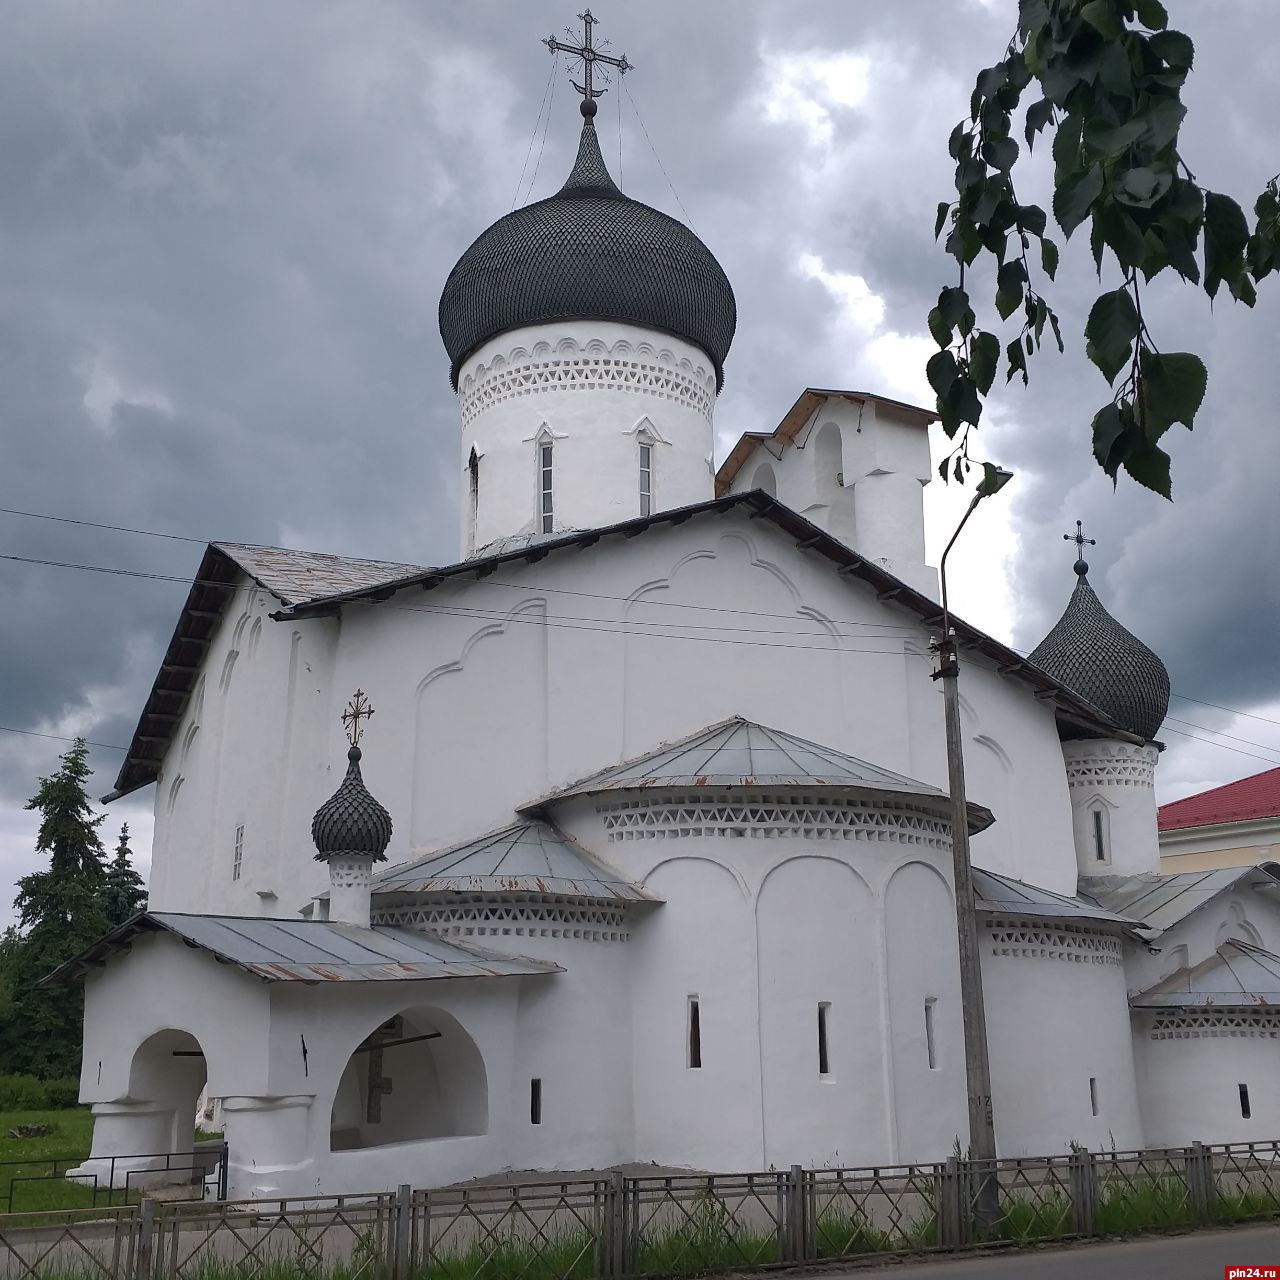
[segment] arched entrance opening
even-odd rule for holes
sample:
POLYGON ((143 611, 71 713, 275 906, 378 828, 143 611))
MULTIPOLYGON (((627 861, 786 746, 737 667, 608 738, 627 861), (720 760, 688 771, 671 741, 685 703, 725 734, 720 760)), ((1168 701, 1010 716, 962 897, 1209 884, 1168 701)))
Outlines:
POLYGON ((364 1149, 397 1143, 444 1137, 478 1135, 487 1132, 487 1077, 483 1058, 473 1040, 452 1015, 435 1008, 408 1009, 379 1025, 355 1048, 344 1070, 335 1095, 331 1119, 331 1151, 364 1149))
POLYGON ((145 1135, 139 1132, 138 1137, 151 1139, 155 1145, 139 1147, 137 1153, 188 1152, 192 1150, 198 1101, 206 1083, 207 1069, 204 1053, 197 1039, 191 1033, 177 1030, 165 1030, 153 1034, 135 1050, 129 1072, 129 1098, 139 1103, 151 1104, 145 1135))

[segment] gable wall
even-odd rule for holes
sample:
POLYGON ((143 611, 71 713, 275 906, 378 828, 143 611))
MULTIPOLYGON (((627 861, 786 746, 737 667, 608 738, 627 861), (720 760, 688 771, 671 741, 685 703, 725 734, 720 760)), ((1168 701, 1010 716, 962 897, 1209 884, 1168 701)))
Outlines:
MULTIPOLYGON (((364 777, 396 823, 388 859, 396 862, 508 823, 514 808, 587 774, 738 713, 946 789, 942 707, 924 632, 916 617, 883 601, 766 522, 731 511, 502 568, 485 578, 402 592, 386 603, 349 605, 341 617, 277 623, 265 616, 279 605, 260 590, 229 610, 206 658, 202 695, 195 695, 171 746, 156 793, 155 908, 290 915, 327 883, 309 840, 310 815, 338 784, 345 766, 340 711, 358 686, 378 710, 365 742, 364 777), (234 830, 246 825, 242 880, 230 880, 234 830)), ((962 654, 969 797, 996 810, 998 825, 974 840, 975 862, 1062 892, 1074 891, 1075 861, 1065 780, 1052 709, 975 654, 962 654)))

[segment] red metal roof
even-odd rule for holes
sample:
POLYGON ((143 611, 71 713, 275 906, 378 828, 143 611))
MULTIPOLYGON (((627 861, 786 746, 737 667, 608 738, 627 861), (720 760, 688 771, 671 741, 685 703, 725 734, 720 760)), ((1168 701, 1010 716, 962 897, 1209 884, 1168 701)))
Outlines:
POLYGON ((1161 806, 1158 811, 1158 828, 1164 831, 1243 821, 1280 817, 1280 766, 1201 793, 1161 806))

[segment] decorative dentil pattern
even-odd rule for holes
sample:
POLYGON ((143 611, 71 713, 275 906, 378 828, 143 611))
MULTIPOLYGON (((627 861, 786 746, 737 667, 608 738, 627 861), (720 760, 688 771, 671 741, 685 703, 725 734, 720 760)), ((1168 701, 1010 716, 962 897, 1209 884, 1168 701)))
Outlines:
POLYGON ((553 347, 548 342, 537 343, 531 351, 521 346, 499 355, 464 378, 459 388, 460 417, 464 428, 485 411, 511 398, 561 390, 590 392, 620 389, 667 400, 711 420, 715 396, 715 377, 710 371, 667 349, 621 341, 610 347, 598 339, 582 344, 571 338, 562 339, 553 347))

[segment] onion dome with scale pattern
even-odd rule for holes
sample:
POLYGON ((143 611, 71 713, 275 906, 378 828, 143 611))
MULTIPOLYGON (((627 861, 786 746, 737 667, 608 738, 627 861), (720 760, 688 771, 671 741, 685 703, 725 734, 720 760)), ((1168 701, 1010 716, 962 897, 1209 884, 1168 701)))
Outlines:
POLYGON ((1029 659, 1066 688, 1091 703, 1121 727, 1145 739, 1152 740, 1166 715, 1170 694, 1168 671, 1158 655, 1120 624, 1105 610, 1087 579, 1088 564, 1082 559, 1076 561, 1077 583, 1063 616, 1030 655, 1029 659))
POLYGON ((333 858, 366 856, 375 861, 383 861, 391 838, 393 825, 389 812, 369 793, 363 781, 359 765, 362 753, 358 746, 351 746, 348 752, 349 765, 345 778, 337 790, 315 813, 312 824, 312 837, 317 849, 316 860, 327 861, 333 858))
POLYGON ((456 390, 461 365, 484 343, 509 329, 564 320, 603 320, 648 327, 685 340, 705 352, 714 365, 718 390, 723 384, 723 365, 736 329, 736 306, 732 288, 719 263, 699 238, 678 220, 624 195, 612 180, 602 157, 592 118, 595 102, 585 116, 576 162, 560 192, 507 214, 482 233, 457 262, 446 281, 439 305, 439 330, 451 361, 451 379, 456 390))

